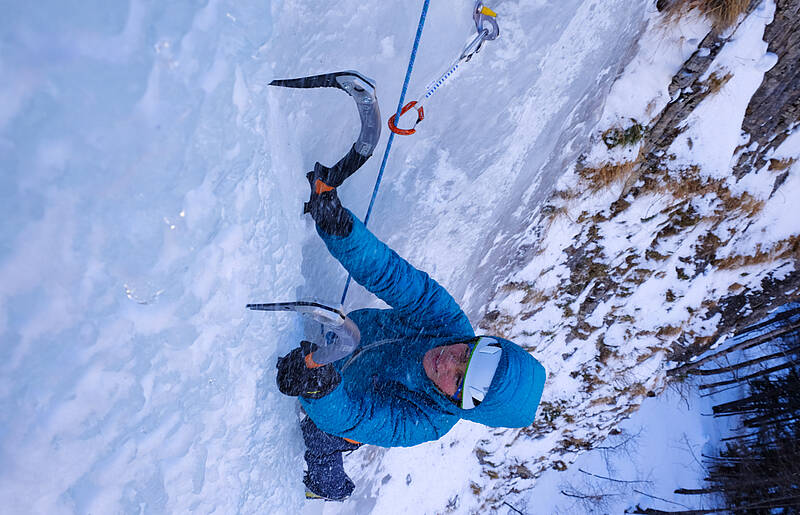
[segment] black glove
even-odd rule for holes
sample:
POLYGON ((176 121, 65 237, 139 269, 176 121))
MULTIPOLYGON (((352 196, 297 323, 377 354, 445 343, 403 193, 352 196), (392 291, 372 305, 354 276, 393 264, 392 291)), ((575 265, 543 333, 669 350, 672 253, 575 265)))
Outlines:
POLYGON ((314 177, 314 172, 310 172, 306 175, 311 187, 311 192, 309 201, 304 206, 304 213, 311 213, 312 217, 322 231, 333 236, 345 237, 349 235, 352 229, 353 221, 348 211, 343 208, 337 194, 336 189, 323 190, 330 187, 322 183, 319 191, 317 188, 317 181, 314 177))
POLYGON ((286 355, 278 359, 277 366, 277 383, 280 391, 284 394, 290 396, 302 396, 311 399, 318 399, 325 396, 336 388, 342 380, 333 365, 329 364, 312 368, 307 367, 305 357, 317 348, 315 344, 307 341, 303 341, 300 348, 296 348, 286 355))

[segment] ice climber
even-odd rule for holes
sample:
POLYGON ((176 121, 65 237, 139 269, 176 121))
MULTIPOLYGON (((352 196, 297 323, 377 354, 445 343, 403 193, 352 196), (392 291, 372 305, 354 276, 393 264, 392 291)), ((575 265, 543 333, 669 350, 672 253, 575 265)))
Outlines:
POLYGON ((543 366, 520 346, 499 337, 476 337, 465 313, 447 291, 424 272, 415 268, 372 234, 354 215, 340 204, 335 187, 343 181, 317 172, 308 173, 312 196, 306 205, 328 250, 360 284, 387 303, 392 309, 359 309, 348 314, 358 334, 358 346, 352 354, 325 365, 315 363, 315 346, 306 342, 278 360, 277 382, 282 393, 298 397, 306 415, 300 424, 307 450, 305 454, 308 470, 304 479, 308 496, 344 501, 355 487, 343 470, 342 453, 365 443, 384 447, 411 446, 443 437, 461 418, 493 427, 524 427, 532 424, 546 379, 543 366))

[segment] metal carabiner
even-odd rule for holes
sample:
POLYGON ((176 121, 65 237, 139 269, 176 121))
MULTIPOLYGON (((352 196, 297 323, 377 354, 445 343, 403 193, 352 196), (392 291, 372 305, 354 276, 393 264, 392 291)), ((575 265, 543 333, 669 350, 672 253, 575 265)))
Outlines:
MULTIPOLYGON (((417 108, 417 119, 412 128, 408 129, 401 129, 396 126, 396 114, 392 115, 389 120, 388 123, 389 128, 393 133, 401 135, 411 135, 415 133, 415 128, 420 122, 424 120, 424 110, 422 104, 417 108)), ((417 105, 417 101, 411 101, 404 106, 399 115, 402 116, 417 105)))
POLYGON ((497 14, 493 11, 484 5, 482 1, 478 0, 473 13, 473 17, 476 27, 478 33, 474 40, 465 48, 459 59, 468 62, 474 54, 480 51, 484 42, 494 40, 499 36, 500 32, 496 18, 497 14))

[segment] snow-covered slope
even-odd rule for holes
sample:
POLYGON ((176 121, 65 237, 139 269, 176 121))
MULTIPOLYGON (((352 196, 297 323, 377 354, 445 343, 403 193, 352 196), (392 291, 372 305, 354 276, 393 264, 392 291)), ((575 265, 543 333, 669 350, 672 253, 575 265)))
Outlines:
MULTIPOLYGON (((653 166, 638 167, 650 157, 643 154, 649 133, 609 149, 610 135, 635 132, 634 126, 651 126, 664 107, 689 90, 671 95, 668 89, 672 78, 708 32, 708 22, 689 15, 675 25, 654 14, 634 59, 615 85, 586 152, 561 180, 545 207, 533 215, 523 266, 500 287, 481 326, 524 343, 548 365, 549 377, 538 421, 527 435, 535 473, 564 469, 583 451, 594 446, 639 407, 644 398, 664 389, 669 359, 683 360, 713 344, 721 331, 722 299, 743 292, 755 292, 787 277, 796 277, 800 223, 790 212, 792 200, 800 195, 800 136, 796 131, 769 157, 773 160, 762 169, 750 170, 739 181, 730 171, 750 138, 740 130, 748 103, 776 58, 761 38, 775 11, 775 2, 766 1, 727 32, 728 41, 698 80, 698 91, 707 94, 679 127, 671 127, 676 137, 653 166)), ((502 494, 527 487, 529 482, 509 476, 509 463, 527 447, 516 442, 510 450, 494 445, 487 449, 504 465, 493 470, 510 480, 496 489, 502 494)), ((535 494, 512 495, 523 506, 531 506, 535 498, 535 494)), ((799 295, 795 282, 779 293, 793 299, 799 295)), ((743 302, 735 313, 746 318, 752 308, 743 302)))
MULTIPOLYGON (((269 80, 354 68, 376 79, 385 119, 397 104, 421 4, 345 0, 329 4, 308 0, 173 2, 133 0, 126 3, 39 2, 6 8, 0 27, 0 378, 0 503, 12 513, 216 512, 221 513, 295 513, 302 509, 302 446, 291 400, 278 394, 273 377, 275 357, 293 347, 302 327, 293 317, 244 312, 248 301, 289 300, 303 294, 338 300, 345 278, 299 212, 308 189, 302 174, 318 160, 329 165, 349 147, 359 129, 351 101, 335 90, 297 91, 267 88, 269 80)), ((490 5, 500 14, 501 38, 489 44, 430 101, 416 136, 396 140, 371 225, 377 234, 451 290, 478 325, 490 299, 511 318, 518 314, 496 290, 498 284, 528 280, 537 265, 519 261, 541 235, 527 230, 535 211, 610 116, 633 116, 603 105, 614 79, 629 59, 652 4, 645 0, 502 0, 490 5)), ((530 484, 538 466, 549 466, 558 434, 538 440, 462 422, 441 441, 389 452, 367 446, 346 459, 359 488, 351 502, 324 506, 327 511, 403 513, 480 510, 530 484)), ((431 3, 409 95, 413 98, 453 60, 473 33, 470 0, 431 3)), ((377 155, 343 187, 341 197, 357 214, 365 211, 384 145, 379 144, 377 155)), ((539 330, 519 323, 509 334, 534 347, 556 379, 576 368, 560 364, 564 341, 543 348, 528 334, 539 330)), ((345 308, 374 304, 374 300, 355 287, 345 308)), ((555 389, 549 388, 547 421, 557 420, 555 389)), ((559 245, 580 231, 564 222, 559 245)))

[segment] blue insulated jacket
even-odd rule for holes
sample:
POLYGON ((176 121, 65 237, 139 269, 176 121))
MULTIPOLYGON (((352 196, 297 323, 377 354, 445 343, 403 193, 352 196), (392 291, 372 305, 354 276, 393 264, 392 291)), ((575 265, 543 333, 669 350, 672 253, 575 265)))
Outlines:
POLYGON ((354 225, 349 237, 335 237, 317 230, 331 253, 348 270, 356 281, 390 305, 392 309, 364 309, 351 312, 348 316, 358 325, 361 335, 359 347, 354 354, 334 363, 342 378, 340 385, 329 394, 319 399, 300 398, 304 409, 319 428, 327 433, 382 447, 410 446, 440 438, 461 418, 496 427, 524 427, 532 423, 545 382, 545 369, 528 353, 512 342, 500 339, 504 351, 489 391, 481 404, 470 410, 462 410, 446 398, 426 375, 422 363, 424 354, 431 348, 470 339, 475 336, 467 317, 449 293, 426 273, 416 269, 373 235, 354 215, 354 225))

